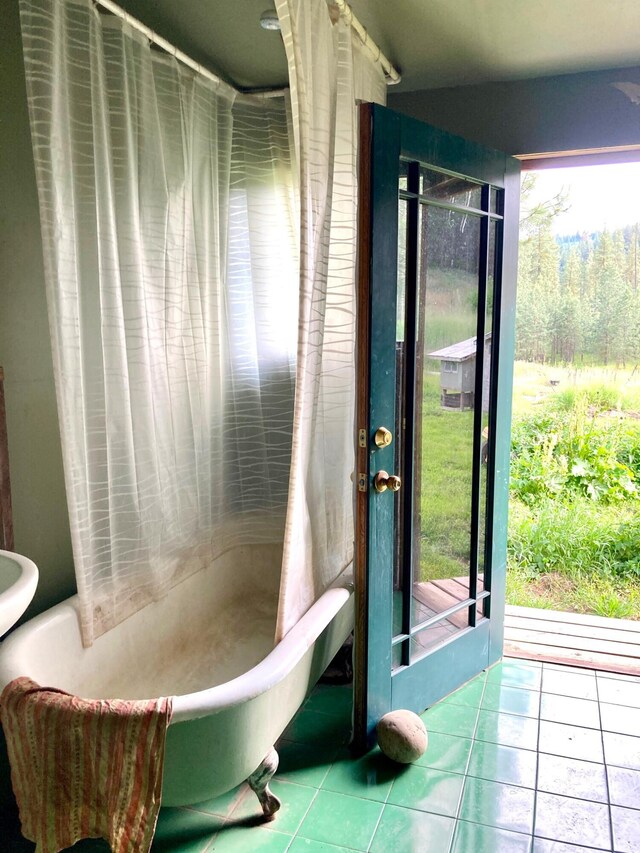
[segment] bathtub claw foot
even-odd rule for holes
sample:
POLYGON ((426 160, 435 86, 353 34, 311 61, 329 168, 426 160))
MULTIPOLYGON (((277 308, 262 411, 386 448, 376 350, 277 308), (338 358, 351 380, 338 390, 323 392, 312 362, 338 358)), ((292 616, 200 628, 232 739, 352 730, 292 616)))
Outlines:
POLYGON ((278 753, 272 748, 257 769, 251 775, 247 781, 251 789, 255 792, 262 807, 265 819, 272 820, 281 805, 281 801, 271 792, 268 786, 277 769, 279 761, 278 753))

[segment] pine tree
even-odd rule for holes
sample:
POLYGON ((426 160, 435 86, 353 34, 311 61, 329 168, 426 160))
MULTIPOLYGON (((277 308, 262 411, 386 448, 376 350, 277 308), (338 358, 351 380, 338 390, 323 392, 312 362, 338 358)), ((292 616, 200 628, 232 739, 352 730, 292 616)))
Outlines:
POLYGON ((615 232, 606 231, 553 238, 553 220, 566 206, 566 194, 561 193, 548 201, 536 204, 531 202, 536 176, 528 172, 523 181, 523 206, 518 283, 516 357, 532 361, 574 362, 585 359, 606 364, 640 363, 640 224, 634 224, 615 232))
POLYGON ((600 234, 593 255, 590 270, 592 289, 593 327, 593 341, 595 353, 600 361, 606 365, 612 362, 625 363, 627 355, 628 322, 631 305, 630 294, 624 274, 624 244, 621 232, 614 234, 606 230, 600 234))
POLYGON ((536 178, 533 173, 527 173, 523 179, 521 195, 522 203, 520 254, 518 280, 517 327, 516 331, 517 357, 543 362, 550 358, 556 358, 563 324, 560 308, 559 279, 560 252, 552 231, 553 219, 566 208, 566 193, 562 192, 550 200, 533 204, 532 199, 536 178))

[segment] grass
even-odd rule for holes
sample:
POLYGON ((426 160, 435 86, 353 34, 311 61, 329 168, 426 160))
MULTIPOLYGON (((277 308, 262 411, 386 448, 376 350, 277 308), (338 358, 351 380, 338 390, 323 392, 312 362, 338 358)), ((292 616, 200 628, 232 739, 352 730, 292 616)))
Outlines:
POLYGON ((597 615, 613 618, 636 620, 640 619, 640 584, 631 582, 616 582, 609 578, 597 576, 587 577, 575 577, 559 572, 550 572, 534 578, 519 566, 510 566, 507 577, 507 600, 509 604, 521 606, 597 615))
MULTIPOLYGON (((473 412, 444 410, 440 404, 439 360, 427 360, 423 388, 422 437, 420 451, 420 530, 418 534, 420 577, 423 581, 467 575, 469 570, 473 412)), ((425 352, 430 352, 452 343, 472 337, 476 330, 477 275, 458 270, 445 270, 434 268, 429 271, 425 352)))
POLYGON ((573 393, 605 388, 610 400, 615 404, 610 407, 626 411, 640 412, 640 365, 623 368, 591 366, 585 367, 557 366, 516 361, 514 367, 513 411, 515 416, 529 413, 537 408, 541 408, 559 394, 573 393))
POLYGON ((638 544, 640 525, 635 501, 621 506, 605 506, 582 499, 567 506, 551 499, 532 509, 516 500, 512 500, 509 528, 509 545, 507 583, 507 601, 511 604, 630 619, 640 619, 640 574, 638 570, 638 544))
POLYGON ((468 573, 470 540, 471 472, 473 411, 447 411, 440 406, 439 374, 426 374, 424 380, 422 456, 420 554, 421 576, 422 581, 458 576, 468 573))

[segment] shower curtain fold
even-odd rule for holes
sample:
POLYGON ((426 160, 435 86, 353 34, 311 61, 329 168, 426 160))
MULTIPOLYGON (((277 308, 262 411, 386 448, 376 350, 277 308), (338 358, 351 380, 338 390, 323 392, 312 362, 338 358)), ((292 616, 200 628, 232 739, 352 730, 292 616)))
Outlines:
POLYGON ((353 494, 355 386, 355 282, 357 190, 357 100, 385 103, 386 87, 382 70, 366 56, 346 21, 329 8, 324 0, 275 0, 288 61, 294 132, 300 190, 300 249, 299 326, 291 470, 276 640, 280 640, 353 560, 353 494))
POLYGON ((151 47, 146 37, 118 17, 101 13, 90 0, 20 0, 27 88, 40 207, 47 295, 65 474, 83 638, 86 644, 234 546, 284 542, 277 636, 279 640, 350 562, 353 542, 353 484, 357 99, 385 102, 385 81, 342 19, 329 10, 325 0, 277 0, 290 74, 291 99, 248 99, 151 47))
POLYGON ((282 542, 290 461, 297 311, 297 215, 289 139, 289 111, 284 99, 252 104, 155 49, 127 22, 99 12, 90 0, 20 0, 27 88, 40 207, 47 292, 69 514, 85 644, 236 545, 282 542))

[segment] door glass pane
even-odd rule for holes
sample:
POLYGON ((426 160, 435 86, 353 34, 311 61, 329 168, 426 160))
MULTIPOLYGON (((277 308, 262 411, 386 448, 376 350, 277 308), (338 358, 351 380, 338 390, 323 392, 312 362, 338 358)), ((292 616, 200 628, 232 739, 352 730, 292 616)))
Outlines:
POLYGON ((436 171, 423 166, 420 171, 420 194, 428 198, 452 204, 481 209, 481 195, 482 185, 463 178, 436 171))
MULTIPOLYGON (((396 390, 395 409, 395 422, 393 426, 394 469, 392 473, 403 471, 404 425, 405 417, 404 370, 407 281, 406 277, 407 255, 407 224, 408 204, 406 200, 398 199, 398 246, 396 326, 395 345, 395 386, 396 390)), ((394 542, 393 593, 393 636, 403 632, 403 591, 405 582, 403 561, 404 541, 402 520, 403 516, 403 489, 394 495, 394 542)), ((394 667, 400 664, 401 646, 396 644, 393 648, 393 663, 394 667)), ((400 188, 402 188, 403 175, 400 174, 400 188)))
POLYGON ((453 638, 458 631, 468 627, 468 608, 464 608, 447 618, 432 624, 412 636, 410 654, 410 662, 413 663, 437 646, 453 638))
MULTIPOLYGON (((414 595, 436 615, 468 598, 471 549, 473 434, 475 395, 478 274, 480 258, 481 218, 460 212, 422 205, 419 232, 417 355, 414 475, 414 595)), ((451 633, 468 626, 468 609, 464 608, 438 625, 451 633)), ((421 651, 414 646, 412 654, 421 651)))
MULTIPOLYGON (((491 392, 491 365, 494 343, 492 337, 494 293, 496 233, 499 223, 494 220, 489 222, 488 237, 488 254, 485 323, 485 344, 483 365, 482 410, 481 467, 480 473, 479 518, 478 567, 477 592, 481 592, 484 588, 484 573, 487 521, 487 492, 486 487, 489 464, 489 416, 491 392)), ((478 612, 481 616, 484 608, 479 608, 478 612)))
POLYGON ((399 191, 406 191, 408 188, 408 162, 401 160, 399 166, 399 191))

